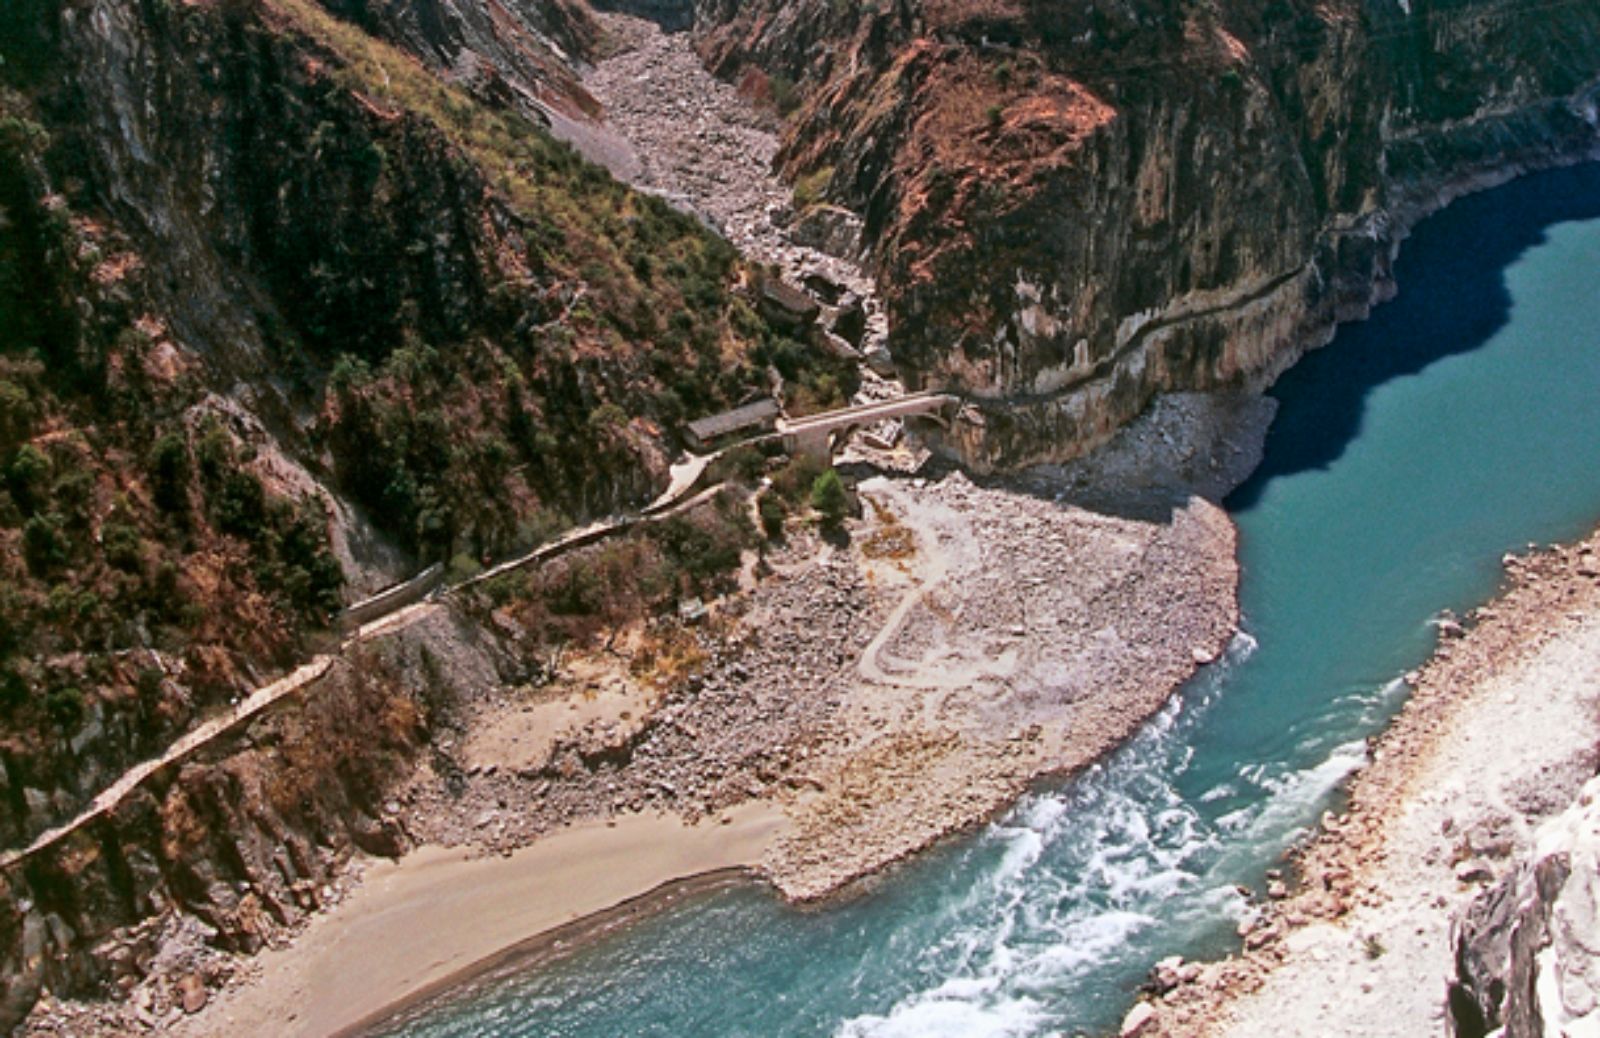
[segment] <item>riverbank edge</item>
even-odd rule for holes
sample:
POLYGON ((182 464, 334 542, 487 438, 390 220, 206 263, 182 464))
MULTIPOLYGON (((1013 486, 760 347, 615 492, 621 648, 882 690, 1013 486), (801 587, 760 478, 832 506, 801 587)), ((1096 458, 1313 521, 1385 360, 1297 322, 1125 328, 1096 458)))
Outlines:
MULTIPOLYGON (((1350 941, 1369 941, 1368 955, 1378 961, 1385 952, 1374 936, 1357 934, 1353 922, 1364 911, 1380 911, 1402 899, 1394 870, 1437 864, 1413 859, 1402 828, 1408 812, 1442 792, 1427 785, 1437 759, 1463 730, 1499 723, 1492 715, 1507 681, 1539 666, 1542 652, 1583 636, 1585 626, 1600 620, 1600 522, 1580 539, 1503 557, 1505 579, 1496 594, 1457 622, 1447 617, 1439 622, 1440 640, 1427 662, 1403 678, 1410 691, 1404 705, 1382 732, 1368 740, 1368 760, 1338 790, 1342 811, 1325 813, 1317 827, 1286 854, 1284 876, 1268 885, 1272 894, 1244 930, 1242 952, 1209 962, 1157 967, 1152 982, 1169 989, 1134 1005, 1121 1032, 1143 1038, 1214 1038, 1268 1015, 1283 1024, 1306 1007, 1264 1000, 1269 982, 1292 980, 1291 970, 1312 970, 1311 960, 1327 953, 1329 927, 1350 941)), ((1443 921, 1473 896, 1476 875, 1445 903, 1435 902, 1443 921)), ((1532 779, 1550 762, 1522 761, 1520 774, 1532 779)), ((1576 737, 1591 744, 1600 736, 1599 722, 1576 737)), ((1437 1011, 1444 1014, 1446 992, 1440 976, 1437 1011)), ((1411 973, 1414 963, 1396 962, 1390 968, 1411 973)))
POLYGON ((772 889, 756 867, 728 866, 671 878, 641 893, 571 921, 534 934, 424 986, 399 1001, 382 1008, 348 1026, 331 1033, 330 1038, 357 1038, 403 1022, 406 1015, 444 996, 465 997, 479 984, 490 983, 508 974, 536 968, 624 928, 633 926, 666 912, 680 902, 732 888, 750 886, 772 889))
POLYGON ((353 894, 334 910, 319 914, 286 945, 254 956, 252 973, 170 1032, 190 1036, 274 1033, 309 1037, 367 1034, 405 1011, 507 966, 564 951, 652 914, 703 888, 736 882, 760 882, 760 853, 786 821, 774 805, 754 800, 693 826, 670 814, 638 814, 610 820, 593 820, 553 833, 507 856, 484 856, 462 848, 422 847, 395 861, 371 859, 353 894))

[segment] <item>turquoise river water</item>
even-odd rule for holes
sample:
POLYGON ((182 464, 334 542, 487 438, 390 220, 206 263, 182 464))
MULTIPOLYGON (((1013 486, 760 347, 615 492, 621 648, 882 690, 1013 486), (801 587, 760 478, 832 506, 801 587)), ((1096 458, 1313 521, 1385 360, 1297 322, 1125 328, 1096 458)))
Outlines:
POLYGON ((1494 593, 1503 551, 1580 536, 1600 517, 1600 166, 1544 174, 1462 201, 1419 227, 1399 263, 1400 297, 1299 364, 1272 391, 1282 404, 1261 470, 1227 502, 1241 530, 1243 631, 1223 661, 1204 669, 1136 738, 1085 775, 1036 790, 1000 821, 877 880, 868 894, 825 909, 792 910, 753 883, 690 897, 649 919, 530 969, 514 970, 411 1012, 386 1034, 562 1038, 777 1036, 1043 1036, 1114 1029, 1151 965, 1165 955, 1212 956, 1234 948, 1240 884, 1256 887, 1287 845, 1319 816, 1402 699, 1398 676, 1424 659, 1435 640, 1430 622, 1442 608, 1466 609, 1494 593))

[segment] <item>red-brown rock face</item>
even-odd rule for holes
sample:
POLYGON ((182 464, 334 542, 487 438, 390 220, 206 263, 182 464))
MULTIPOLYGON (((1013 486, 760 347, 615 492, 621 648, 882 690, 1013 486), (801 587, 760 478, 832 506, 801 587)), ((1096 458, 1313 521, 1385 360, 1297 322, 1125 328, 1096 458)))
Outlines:
POLYGON ((829 195, 863 212, 891 316, 896 362, 912 382, 956 386, 985 401, 952 445, 979 467, 1071 456, 1100 441, 1163 389, 1219 387, 1271 376, 1384 294, 1395 244, 1415 219, 1457 192, 1519 171, 1594 153, 1600 9, 1572 3, 1525 14, 1491 3, 1231 2, 1207 6, 1152 0, 1063 4, 1049 0, 911 0, 873 5, 706 0, 699 7, 702 52, 725 76, 749 66, 801 85, 782 163, 793 175, 830 169, 829 195))

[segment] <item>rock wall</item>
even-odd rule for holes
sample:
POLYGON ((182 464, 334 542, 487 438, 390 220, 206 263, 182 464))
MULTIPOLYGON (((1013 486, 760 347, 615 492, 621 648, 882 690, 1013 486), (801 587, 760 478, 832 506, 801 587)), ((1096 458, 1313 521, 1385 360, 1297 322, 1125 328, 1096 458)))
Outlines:
POLYGON ((1600 1022, 1600 779, 1590 780, 1571 809, 1541 826, 1533 850, 1504 879, 1480 895, 1453 921, 1451 939, 1457 968, 1449 992, 1449 1020, 1458 1038, 1480 1038, 1492 1032, 1515 1036, 1587 1033, 1600 1022))
POLYGON ((328 0, 328 9, 416 55, 442 76, 468 87, 487 101, 518 106, 549 124, 564 117, 596 117, 599 108, 577 82, 574 64, 592 56, 601 36, 590 9, 578 0, 526 0, 505 4, 463 0, 420 0, 402 5, 371 0, 328 0))
POLYGON ((781 162, 791 176, 825 177, 828 196, 862 213, 891 315, 891 349, 909 384, 959 388, 977 403, 948 446, 981 469, 1078 455, 1142 410, 1156 392, 1261 383, 1391 291, 1390 264, 1409 225, 1456 194, 1531 169, 1596 154, 1600 10, 1577 4, 1543 7, 1534 15, 1489 2, 1229 2, 1205 7, 1152 0, 1064 5, 1043 0, 911 0, 874 6, 705 0, 699 5, 701 48, 714 68, 732 78, 751 65, 800 83, 804 102, 791 121, 781 162))

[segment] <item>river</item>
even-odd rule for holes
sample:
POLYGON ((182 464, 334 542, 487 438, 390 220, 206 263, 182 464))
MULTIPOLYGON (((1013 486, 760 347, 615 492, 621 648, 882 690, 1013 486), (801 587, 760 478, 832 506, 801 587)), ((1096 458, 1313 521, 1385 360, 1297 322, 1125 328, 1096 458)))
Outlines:
POLYGON ((1238 946, 1234 929, 1244 904, 1235 886, 1258 887, 1283 850, 1334 801, 1339 783, 1363 760, 1363 746, 1403 702, 1402 674, 1426 658, 1440 609, 1465 610, 1494 593, 1504 551, 1581 536, 1600 516, 1600 166, 1540 174, 1460 202, 1419 226, 1398 264, 1402 295, 1291 370, 1271 392, 1281 403, 1260 470, 1226 502, 1240 529, 1244 630, 1223 660, 1203 670, 1136 738, 1087 774, 1035 791, 999 822, 878 879, 859 897, 821 909, 792 910, 753 884, 708 893, 540 966, 486 979, 409 1015, 386 1033, 422 1036, 617 1038, 624 1036, 1045 1036, 1114 1030, 1151 965, 1165 955, 1216 956, 1238 946))

